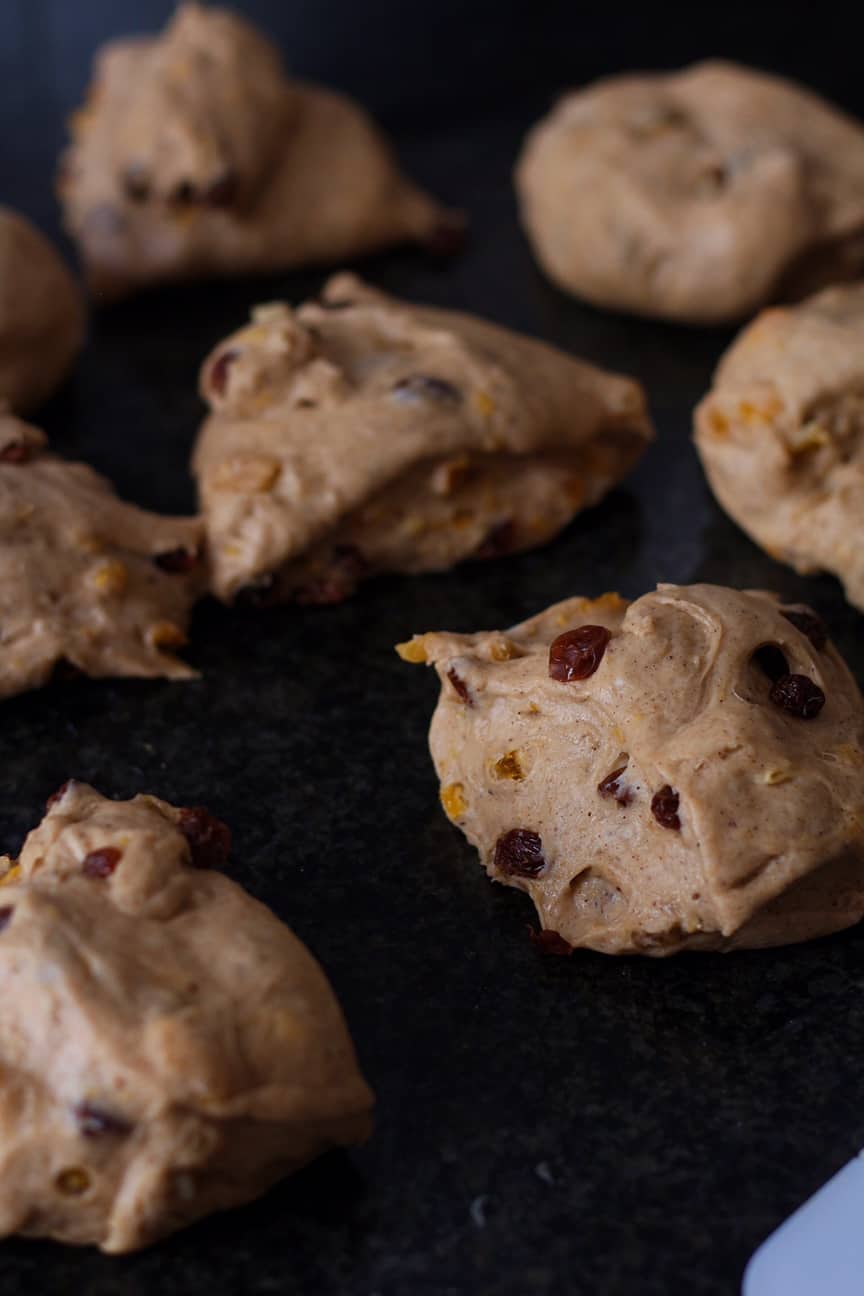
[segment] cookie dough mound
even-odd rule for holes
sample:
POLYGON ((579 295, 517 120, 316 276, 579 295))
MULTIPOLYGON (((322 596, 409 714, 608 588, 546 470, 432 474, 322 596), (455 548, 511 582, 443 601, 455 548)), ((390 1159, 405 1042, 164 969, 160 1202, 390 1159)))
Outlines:
POLYGON ((4 401, 22 413, 41 404, 65 377, 81 347, 84 335, 84 313, 81 295, 74 278, 48 240, 22 216, 6 207, 0 207, 0 406, 4 401))
POLYGON ((535 546, 551 538, 583 507, 594 503, 632 467, 652 437, 642 389, 635 381, 597 369, 543 344, 467 315, 401 303, 344 274, 328 282, 322 299, 293 311, 282 304, 259 307, 251 324, 219 345, 203 366, 200 390, 212 409, 193 456, 210 546, 216 593, 225 600, 251 588, 266 597, 330 603, 349 595, 360 578, 380 570, 411 572, 444 569, 469 556, 485 557, 535 546))
POLYGON ((65 462, 47 452, 45 435, 0 409, 0 699, 46 684, 56 668, 73 669, 92 676, 137 676, 183 678, 196 674, 171 651, 184 644, 190 607, 206 581, 199 555, 204 537, 199 519, 160 517, 117 499, 109 483, 85 464, 65 462))
POLYGON ((829 289, 794 308, 767 310, 745 329, 720 362, 712 389, 696 410, 696 444, 713 491, 724 509, 770 554, 804 573, 825 569, 842 579, 850 602, 864 610, 864 546, 860 537, 864 512, 864 284, 829 289))
POLYGON ((725 950, 800 941, 851 926, 864 912, 864 700, 814 612, 783 606, 774 595, 705 585, 663 586, 629 605, 615 595, 567 600, 505 633, 423 634, 398 648, 406 660, 434 663, 443 686, 429 737, 445 811, 477 848, 491 878, 526 891, 535 902, 548 945, 588 947, 608 953, 665 955, 688 948, 725 950))
POLYGON ((230 11, 183 3, 159 38, 120 40, 100 51, 87 101, 70 123, 72 142, 61 167, 59 185, 69 231, 78 240, 92 290, 102 298, 119 297, 155 281, 250 273, 350 258, 394 243, 414 240, 437 246, 453 241, 462 228, 462 217, 444 210, 401 176, 385 140, 362 109, 338 93, 287 79, 275 48, 248 23, 230 11))
POLYGON ((864 264, 864 126, 796 84, 728 63, 708 61, 675 74, 615 76, 568 95, 528 136, 516 173, 524 225, 543 268, 558 285, 598 305, 646 315, 700 324, 734 321, 781 295, 799 295, 838 279, 852 277, 864 264))
POLYGON ((370 1132, 371 1093, 360 1076, 343 1018, 325 975, 307 950, 270 911, 213 868, 226 862, 230 832, 203 809, 178 809, 149 795, 111 802, 84 784, 68 783, 49 803, 48 813, 0 882, 0 969, 5 990, 0 1015, 0 1233, 52 1238, 116 1253, 138 1249, 213 1211, 245 1203, 328 1148, 359 1142, 370 1132))

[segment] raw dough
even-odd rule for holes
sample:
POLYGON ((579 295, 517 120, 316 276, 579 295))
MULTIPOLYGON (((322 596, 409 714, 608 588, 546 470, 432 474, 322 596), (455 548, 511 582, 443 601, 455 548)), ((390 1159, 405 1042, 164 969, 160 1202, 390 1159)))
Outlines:
POLYGON ((543 268, 561 286, 596 304, 647 315, 701 324, 739 319, 781 294, 800 294, 843 277, 850 278, 864 265, 864 127, 801 86, 730 63, 708 61, 673 74, 615 76, 569 95, 528 135, 516 176, 524 224, 543 268))
POLYGON ((508 552, 541 544, 561 529, 579 509, 595 502, 632 467, 652 437, 642 389, 634 380, 610 374, 535 341, 470 316, 400 303, 347 274, 329 280, 321 302, 308 302, 295 312, 281 303, 258 308, 250 325, 219 345, 202 367, 202 392, 213 411, 202 430, 193 460, 208 531, 216 593, 228 600, 241 589, 262 588, 267 597, 326 603, 347 596, 361 577, 377 570, 420 571, 447 568, 464 558, 508 552))
POLYGON ((179 809, 148 795, 117 803, 74 781, 62 788, 0 883, 0 975, 4 990, 0 1014, 0 1236, 15 1232, 123 1252, 140 1248, 208 1213, 245 1202, 330 1147, 358 1142, 369 1134, 372 1096, 360 1075, 340 1009, 319 964, 276 916, 218 871, 231 845, 227 828, 202 809, 179 809))
POLYGON ((770 309, 746 328, 720 362, 711 391, 696 410, 696 443, 712 488, 725 510, 767 551, 804 573, 826 568, 843 580, 849 601, 864 609, 864 286, 832 287, 794 309, 770 309))
POLYGON ((40 232, 19 214, 6 207, 0 207, 0 406, 5 401, 17 411, 23 412, 42 403, 67 374, 83 343, 85 322, 82 298, 76 281, 53 247, 40 232))
POLYGON ((47 452, 44 434, 0 409, 0 699, 47 683, 55 667, 73 667, 91 676, 162 676, 181 679, 196 674, 171 651, 184 643, 190 607, 206 578, 198 555, 204 541, 200 519, 160 517, 117 499, 109 483, 85 464, 65 462, 47 452))
POLYGON ((72 143, 62 163, 59 184, 69 230, 79 242, 92 290, 102 298, 118 297, 154 281, 257 272, 354 257, 396 242, 416 240, 434 246, 455 242, 464 224, 461 216, 446 211, 400 175, 386 141, 362 109, 346 97, 320 87, 287 80, 277 50, 245 20, 227 10, 182 3, 161 36, 114 41, 99 53, 87 102, 71 121, 72 143))
POLYGON ((399 646, 403 658, 435 664, 443 686, 429 737, 445 810, 478 849, 491 877, 528 892, 537 907, 547 943, 585 946, 610 953, 668 954, 683 949, 729 949, 800 941, 852 925, 864 912, 864 700, 815 614, 801 607, 783 609, 774 595, 705 585, 663 586, 629 605, 616 595, 565 601, 505 633, 425 634, 399 646), (559 634, 593 626, 554 644, 559 634), (585 678, 560 678, 571 669, 585 678))

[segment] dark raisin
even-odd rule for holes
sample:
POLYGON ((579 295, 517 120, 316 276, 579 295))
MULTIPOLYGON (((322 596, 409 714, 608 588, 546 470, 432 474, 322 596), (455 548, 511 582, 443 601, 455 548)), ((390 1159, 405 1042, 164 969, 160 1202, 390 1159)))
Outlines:
POLYGON ((779 677, 773 685, 769 695, 772 703, 791 715, 803 719, 813 718, 820 713, 825 703, 825 695, 821 688, 807 676, 796 674, 786 674, 779 677))
POLYGON ((14 913, 14 906, 2 906, 0 909, 0 932, 2 932, 8 925, 14 913))
POLYGON ((622 775, 626 772, 627 766, 623 766, 609 773, 598 785, 597 790, 602 797, 616 800, 623 807, 631 804, 634 798, 634 794, 630 788, 621 786, 620 780, 622 775))
POLYGON ((361 551, 354 545, 335 545, 328 566, 321 576, 296 589, 293 593, 294 600, 302 605, 324 606, 342 602, 353 593, 362 579, 370 574, 371 568, 361 551))
POLYGON ((276 594, 276 577, 274 573, 266 573, 258 578, 252 583, 239 589, 234 596, 233 602, 236 607, 258 609, 269 606, 274 602, 276 594))
POLYGON ((96 879, 105 879, 113 874, 122 856, 122 852, 118 848, 106 847, 89 852, 82 862, 82 871, 85 876, 96 879))
POLYGON ((777 645, 767 644, 762 646, 754 652, 753 659, 762 671, 770 680, 775 681, 789 672, 789 664, 785 655, 777 645))
POLYGON ((0 452, 0 462, 11 464, 19 464, 28 462, 31 459, 33 451, 32 447, 24 443, 14 441, 7 444, 0 452))
POLYGON ((553 956, 567 956, 572 955, 574 947, 558 933, 549 929, 543 929, 537 930, 528 925, 529 938, 537 950, 544 955, 553 956))
POLYGON ((424 240, 423 246, 430 255, 441 258, 448 258, 456 255, 463 250, 467 239, 467 220, 461 213, 451 212, 442 216, 424 240))
POLYGON ((532 878, 539 876, 545 868, 547 862, 543 853, 541 837, 533 831, 516 828, 501 835, 496 842, 493 862, 496 869, 509 876, 532 878))
POLYGON ((150 183, 146 168, 140 164, 131 164, 125 171, 123 179, 123 185, 126 196, 134 202, 146 202, 150 195, 150 183))
POLYGON ((196 566, 199 557, 195 552, 179 547, 156 555, 153 559, 154 564, 162 570, 169 573, 184 573, 190 571, 196 566))
POLYGON ((399 380, 391 390, 391 397, 401 403, 423 403, 428 402, 451 405, 459 404, 462 400, 462 394, 456 386, 444 379, 430 375, 414 374, 399 380))
POLYGON ((550 646, 548 671, 551 678, 561 682, 569 682, 590 677, 599 667, 611 637, 610 631, 604 627, 595 625, 587 625, 565 632, 555 639, 550 646))
POLYGON ((221 352, 212 363, 208 376, 208 382, 213 393, 220 397, 224 395, 226 390, 230 368, 239 355, 237 350, 229 348, 221 352))
POLYGON ((451 667, 447 673, 447 677, 460 700, 462 702, 469 706, 473 705, 473 699, 467 684, 459 675, 455 668, 451 667))
POLYGON ((124 1136, 131 1132, 132 1126, 128 1121, 104 1109, 89 1102, 78 1104, 74 1109, 74 1115, 80 1133, 87 1138, 95 1138, 107 1135, 124 1136))
POLYGON ((68 790, 73 784, 74 780, 70 779, 64 782, 59 788, 48 797, 45 803, 46 812, 50 809, 63 798, 68 790))
POLYGON ((820 651, 824 649, 828 640, 828 633, 825 624, 817 614, 808 608, 797 608, 795 609, 782 609, 781 614, 797 629, 808 638, 814 647, 820 651))
POLYGON ((679 794, 667 784, 657 791, 652 798, 651 805, 652 813, 657 821, 662 827, 673 830, 680 830, 682 824, 678 813, 679 807, 679 794))
POLYGON ((237 195, 237 178, 231 171, 227 171, 210 185, 205 192, 204 197, 206 202, 211 206, 219 208, 230 207, 234 202, 237 195))
POLYGON ((177 825, 189 844, 193 866, 199 868, 219 868, 224 866, 230 854, 231 846, 231 832, 226 824, 214 816, 204 807, 181 808, 177 825))
POLYGON ((189 180, 183 180, 176 185, 170 196, 170 201, 175 204, 181 206, 189 205, 197 201, 198 195, 194 186, 189 180))
POLYGON ((480 545, 475 551, 474 557, 480 559, 490 559, 506 555, 512 552, 516 544, 516 528, 512 519, 506 519, 493 527, 480 545))

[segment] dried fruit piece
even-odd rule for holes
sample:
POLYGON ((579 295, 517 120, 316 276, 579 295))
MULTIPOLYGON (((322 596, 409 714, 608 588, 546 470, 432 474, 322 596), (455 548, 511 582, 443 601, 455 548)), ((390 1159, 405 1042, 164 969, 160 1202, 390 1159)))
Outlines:
POLYGON ((546 867, 547 862, 543 853, 541 836, 531 830, 516 828, 501 835, 496 842, 493 863, 497 870, 509 876, 532 878, 539 876, 546 867))
POLYGON ((391 390, 391 398, 401 403, 410 403, 429 402, 452 405, 462 403, 462 393, 455 385, 444 379, 429 375, 414 374, 405 377, 396 382, 391 390))
POLYGON ((651 807, 652 813, 657 821, 662 827, 673 830, 680 830, 682 824, 678 813, 680 800, 679 794, 667 784, 657 791, 652 798, 651 807))
POLYGON ((90 571, 90 584, 102 594, 111 595, 122 595, 128 587, 129 579, 129 573, 125 564, 116 559, 110 559, 101 563, 90 571))
POLYGON ((474 553, 474 557, 478 559, 490 559, 507 555, 512 552, 516 544, 516 530, 513 519, 506 519, 493 526, 474 553))
POLYGON ((467 705, 473 705, 473 700, 467 684, 458 674, 455 668, 451 667, 447 673, 447 677, 461 702, 467 705))
POLYGON ((101 1107, 85 1101, 74 1108, 74 1115, 80 1133, 86 1138, 94 1138, 106 1135, 128 1135, 131 1131, 132 1125, 127 1121, 101 1107))
POLYGON ((12 464, 21 464, 27 462, 31 459, 33 452, 33 447, 21 442, 10 442, 0 450, 0 462, 12 464))
POLYGON ((370 565, 357 546, 344 544, 334 546, 328 568, 323 575, 294 591, 294 599, 302 605, 322 606, 340 603, 353 593, 359 582, 371 573, 370 565))
POLYGON ((782 609, 780 614, 808 638, 814 647, 820 651, 824 649, 828 640, 828 634, 826 626, 819 616, 810 609, 804 608, 782 609))
POLYGON ((807 676, 799 674, 784 674, 779 677, 773 685, 769 695, 772 703, 789 714, 801 719, 810 719, 818 715, 825 703, 825 695, 822 689, 807 676))
POLYGON ((776 644, 764 644, 753 653, 753 660, 770 680, 775 681, 789 672, 789 663, 783 651, 776 644))
POLYGON ((219 397, 224 396, 227 386, 230 368, 241 353, 236 349, 228 348, 219 353, 211 365, 208 376, 208 384, 212 392, 219 397))
POLYGON ((14 906, 2 906, 0 909, 0 933, 8 926, 14 912, 14 906))
POLYGON ((605 627, 596 625, 586 625, 576 629, 564 632, 552 642, 549 652, 549 676, 560 682, 570 682, 586 679, 595 673, 602 660, 612 633, 605 627))
POLYGON ((154 564, 162 570, 171 573, 184 573, 193 569, 197 565, 198 555, 194 552, 181 547, 156 555, 153 559, 154 564))
POLYGON ((46 810, 49 810, 64 797, 74 780, 68 779, 54 792, 48 797, 45 803, 46 810))
POLYGON ((519 781, 523 780, 525 776, 517 751, 511 749, 495 762, 494 771, 498 778, 519 781))
POLYGON ((626 764, 614 770, 603 779, 598 785, 597 790, 601 797, 613 799, 623 807, 631 804, 634 799, 634 794, 631 788, 622 785, 621 780, 627 769, 626 764))
POLYGON ((464 785, 460 783, 452 783, 441 788, 440 795, 441 804, 450 819, 457 819, 463 816, 467 808, 467 801, 464 795, 464 785))
POLYGON ((60 1193, 67 1196, 74 1196, 83 1194, 90 1187, 90 1177, 85 1169, 78 1167, 70 1167, 59 1172, 55 1180, 55 1185, 60 1193))
POLYGON ((106 847, 89 852, 84 858, 81 867, 83 874, 88 877, 96 879, 104 879, 112 875, 123 854, 119 849, 112 847, 106 847))
POLYGON ((209 812, 205 807, 186 807, 180 810, 177 825, 189 844, 193 866, 199 868, 223 868, 230 854, 231 846, 231 832, 227 825, 209 812))
POLYGON ((553 956, 567 956, 572 955, 574 947, 567 942, 560 934, 550 929, 543 929, 537 930, 528 924, 529 939, 541 954, 553 956))

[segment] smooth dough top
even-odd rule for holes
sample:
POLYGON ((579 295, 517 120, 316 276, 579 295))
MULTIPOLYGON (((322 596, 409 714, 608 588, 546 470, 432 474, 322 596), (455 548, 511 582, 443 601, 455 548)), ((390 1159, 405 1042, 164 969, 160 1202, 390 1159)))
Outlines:
POLYGON ((64 461, 47 452, 44 434, 0 409, 0 699, 43 685, 59 664, 95 676, 162 676, 181 679, 195 674, 173 651, 185 643, 185 629, 193 600, 204 588, 202 525, 198 519, 162 517, 119 500, 108 482, 86 465, 64 461))
POLYGON ((722 949, 797 941, 848 926, 864 914, 864 703, 853 679, 814 614, 800 607, 783 609, 775 595, 706 585, 661 587, 628 605, 616 595, 564 601, 506 633, 424 634, 400 647, 404 658, 434 663, 443 684, 429 739, 447 812, 478 848, 491 877, 529 892, 544 925, 570 943, 615 953, 667 954, 686 947, 722 949), (586 626, 598 628, 567 645, 556 637, 586 626), (569 659, 582 678, 561 678, 569 659))
POLYGON ((529 135, 518 166, 517 181, 524 223, 547 273, 562 286, 598 304, 643 314, 699 323, 735 320, 785 292, 801 293, 852 274, 864 264, 864 127, 804 88, 778 78, 729 63, 707 61, 673 74, 633 75, 610 78, 570 94, 529 135))
POLYGON ((227 10, 183 2, 160 37, 118 40, 100 50, 87 102, 70 123, 72 143, 62 163, 59 184, 70 232, 79 240, 91 287, 99 297, 116 297, 157 280, 248 273, 352 257, 398 241, 452 242, 462 224, 400 175, 387 143, 362 109, 343 95, 287 79, 277 50, 245 20, 227 10))
POLYGON ((209 537, 216 593, 228 598, 325 542, 350 520, 364 528, 370 543, 389 546, 379 565, 403 571, 446 567, 478 548, 488 525, 494 487, 513 497, 520 489, 533 508, 535 535, 526 520, 520 548, 539 541, 552 515, 558 528, 584 503, 593 502, 635 462, 653 435, 641 387, 633 380, 603 371, 539 342, 465 314, 401 303, 345 274, 329 280, 321 302, 308 302, 295 311, 280 303, 258 308, 251 324, 219 345, 204 364, 201 387, 212 411, 201 432, 193 460, 209 537), (554 469, 557 492, 566 469, 567 499, 556 493, 565 517, 545 508, 554 469), (528 467, 545 474, 533 482, 528 467))
POLYGON ((73 781, 51 799, 46 817, 0 880, 0 970, 4 991, 0 1012, 0 1235, 18 1232, 76 1243, 94 1243, 110 1253, 137 1249, 207 1213, 249 1200, 326 1148, 361 1140, 369 1133, 371 1094, 360 1075, 342 1016, 326 978, 312 956, 275 915, 212 867, 223 864, 231 841, 226 827, 200 809, 177 809, 149 795, 116 803, 73 781))
POLYGON ((26 412, 42 403, 66 375, 84 342, 85 317, 81 292, 73 276, 49 241, 21 215, 5 207, 0 207, 0 405, 5 401, 18 412, 26 412))
POLYGON ((767 310, 745 329, 720 361, 711 391, 696 410, 696 442, 711 485, 723 507, 768 551, 804 572, 826 569, 843 580, 849 600, 864 611, 864 546, 861 535, 864 512, 864 284, 831 288, 794 308, 767 310))

